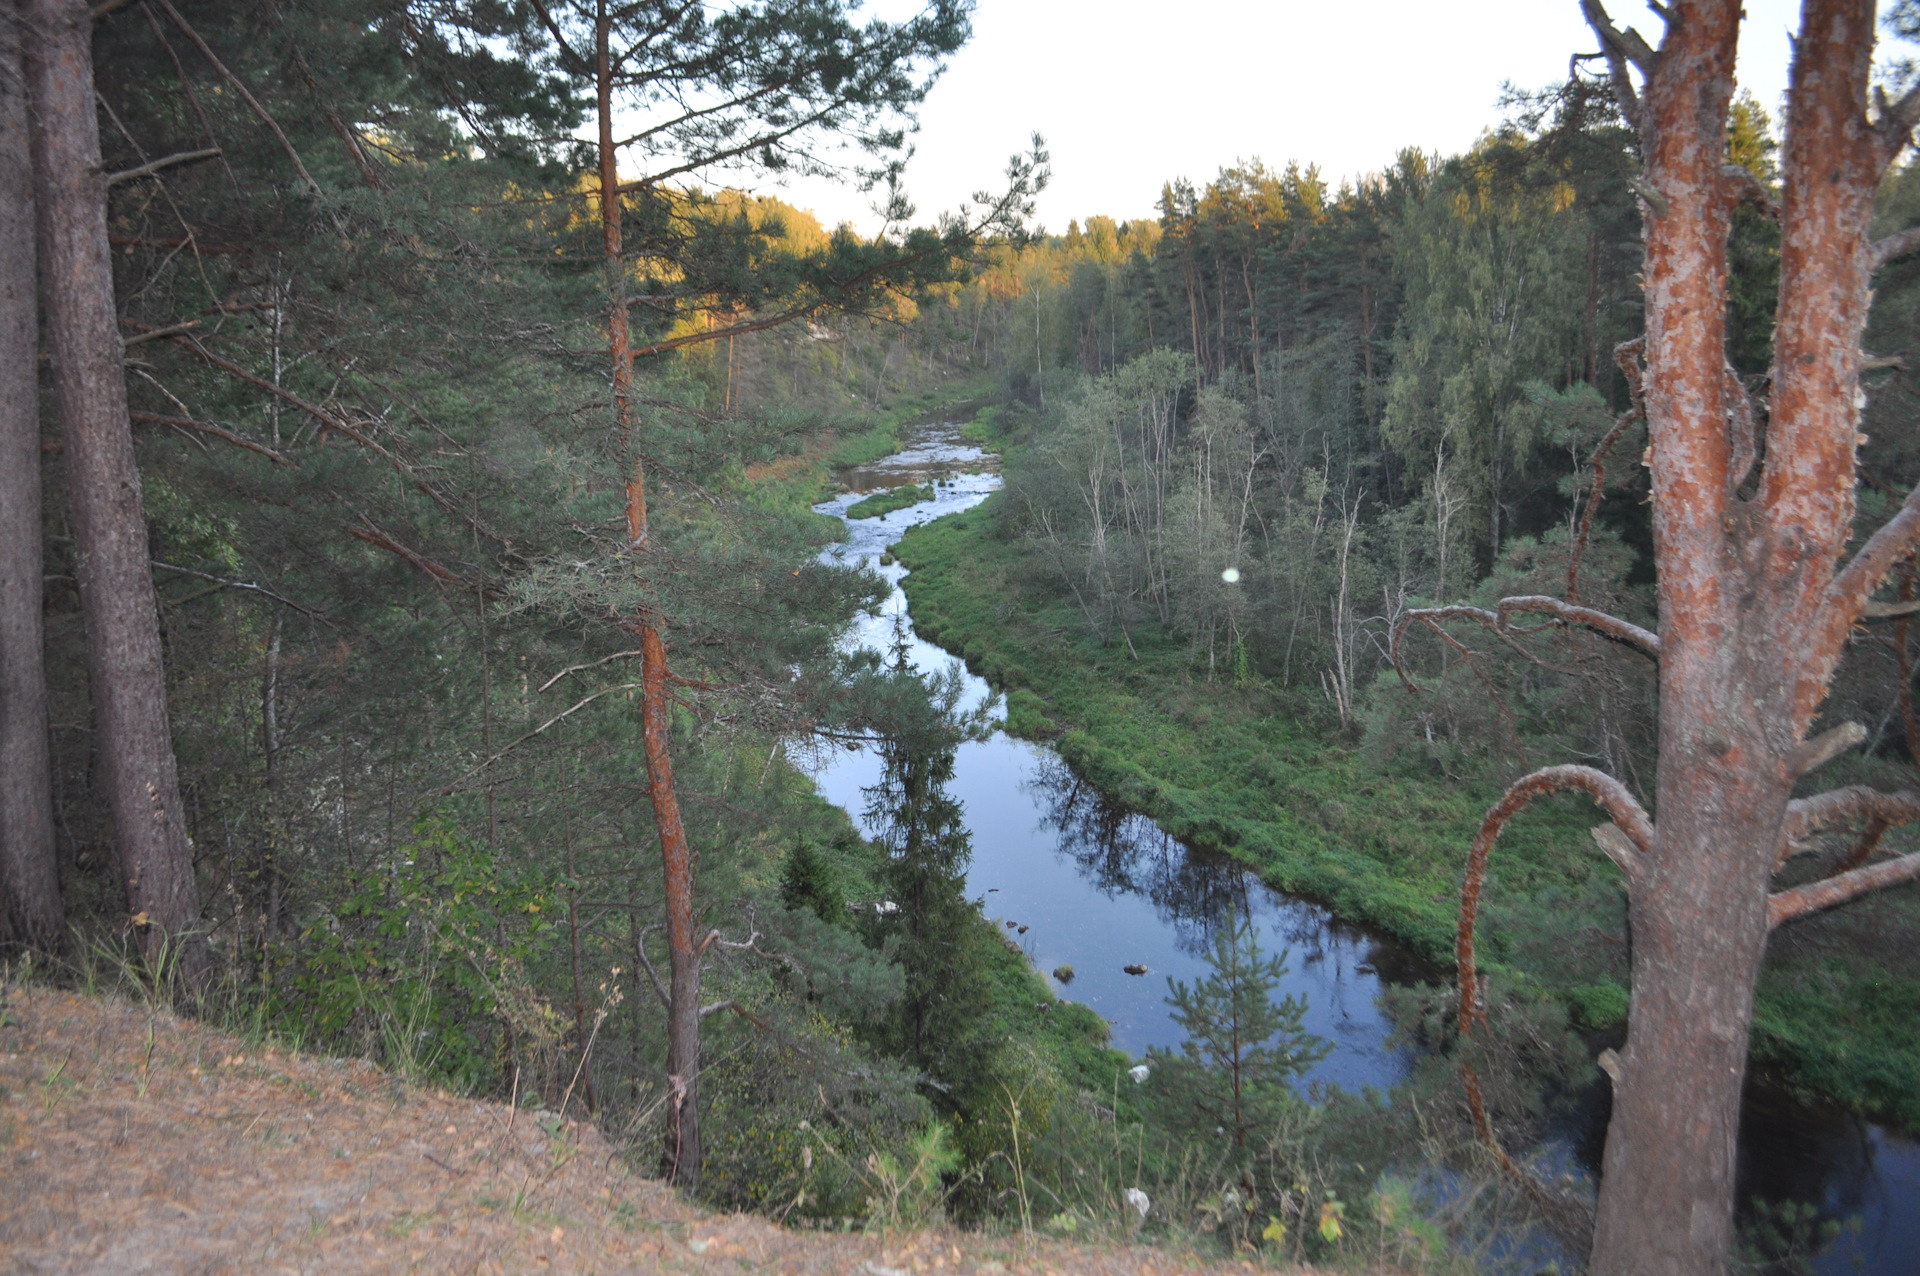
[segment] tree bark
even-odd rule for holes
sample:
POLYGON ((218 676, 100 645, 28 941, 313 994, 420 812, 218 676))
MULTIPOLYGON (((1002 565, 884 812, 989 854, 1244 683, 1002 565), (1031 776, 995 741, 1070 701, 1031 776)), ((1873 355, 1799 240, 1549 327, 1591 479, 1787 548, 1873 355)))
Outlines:
POLYGON ((0 9, 0 939, 49 950, 59 945, 63 913, 56 863, 52 809, 43 638, 43 582, 37 352, 36 236, 27 101, 18 13, 0 9))
MULTIPOLYGON (((1881 174, 1905 138, 1881 138, 1865 115, 1874 16, 1872 0, 1807 0, 1792 73, 1784 177, 1782 266, 1765 468, 1754 500, 1742 500, 1730 424, 1745 411, 1743 387, 1724 370, 1726 242, 1741 189, 1724 170, 1740 0, 1694 0, 1673 5, 1659 53, 1610 26, 1595 0, 1582 1, 1608 55, 1623 107, 1643 134, 1647 407, 1659 603, 1660 715, 1657 833, 1631 884, 1632 984, 1628 1040, 1618 1057, 1591 1266, 1598 1276, 1656 1272, 1711 1276, 1726 1272, 1733 1241, 1735 1148, 1754 993, 1769 928, 1769 882, 1805 740, 1851 627, 1879 580, 1836 579, 1854 512, 1859 342, 1867 311, 1868 219, 1881 174), (1644 72, 1644 98, 1634 97, 1628 63, 1644 72)), ((1870 557, 1863 572, 1883 576, 1895 560, 1870 557)))
POLYGON ((125 391, 121 337, 117 326, 91 60, 91 18, 84 0, 22 0, 33 115, 31 134, 54 382, 62 419, 77 556, 77 575, 88 636, 89 676, 101 773, 115 822, 121 871, 145 956, 154 964, 171 955, 191 982, 206 972, 209 953, 199 927, 199 902, 170 736, 162 646, 125 391))
MULTIPOLYGON (((701 1162, 698 1096, 700 1061, 700 954, 693 936, 693 880, 690 848, 678 806, 670 754, 671 719, 664 640, 657 615, 643 612, 634 626, 642 641, 642 735, 648 770, 649 789, 662 855, 669 957, 667 1077, 670 1089, 669 1125, 663 1161, 666 1178, 685 1189, 697 1186, 701 1162)), ((595 26, 600 200, 609 303, 609 332, 616 425, 624 446, 632 432, 632 351, 629 326, 616 146, 613 133, 611 18, 604 0, 597 6, 595 26)), ((636 456, 626 491, 629 546, 639 564, 649 545, 644 466, 636 456)))

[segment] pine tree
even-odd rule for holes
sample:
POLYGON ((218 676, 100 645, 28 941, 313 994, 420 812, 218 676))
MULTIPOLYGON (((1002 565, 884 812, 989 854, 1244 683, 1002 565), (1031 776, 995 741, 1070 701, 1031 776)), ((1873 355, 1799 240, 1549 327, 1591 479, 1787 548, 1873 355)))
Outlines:
POLYGON ((1288 975, 1287 952, 1269 958, 1259 945, 1259 932, 1239 910, 1230 909, 1218 928, 1206 959, 1212 973, 1192 985, 1168 979, 1173 1019, 1188 1033, 1179 1056, 1167 1055, 1161 1062, 1162 1088, 1179 1096, 1180 1105, 1190 1107, 1195 1125, 1210 1124, 1232 1135, 1236 1151, 1246 1149, 1248 1133, 1262 1127, 1279 1106, 1295 1099, 1289 1083, 1328 1053, 1331 1044, 1304 1030, 1305 1000, 1290 994, 1276 1001, 1274 995, 1288 975))

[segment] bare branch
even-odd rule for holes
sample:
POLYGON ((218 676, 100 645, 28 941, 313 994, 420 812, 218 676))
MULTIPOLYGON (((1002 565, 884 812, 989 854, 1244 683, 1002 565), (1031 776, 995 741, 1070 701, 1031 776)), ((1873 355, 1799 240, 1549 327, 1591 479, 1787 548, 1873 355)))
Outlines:
MULTIPOLYGON (((131 336, 122 336, 123 350, 148 341, 176 336, 199 327, 200 320, 190 320, 162 328, 151 329, 131 336)), ((183 246, 188 241, 181 241, 183 246)))
POLYGON ((1790 801, 1781 828, 1781 843, 1774 862, 1775 871, 1790 858, 1807 850, 1806 840, 1819 829, 1837 824, 1857 822, 1890 826, 1920 821, 1920 796, 1908 791, 1889 794, 1864 786, 1850 786, 1790 801))
POLYGON ((437 796, 444 796, 452 792, 468 779, 495 763, 521 744, 539 735, 579 710, 605 696, 620 692, 642 689, 643 683, 631 682, 608 687, 587 696, 565 710, 520 736, 486 759, 438 790, 437 796))
POLYGON ((292 465, 292 460, 281 453, 214 424, 196 421, 185 417, 178 417, 130 409, 129 418, 133 421, 148 424, 155 424, 196 431, 212 436, 263 456, 280 465, 292 465))
POLYGON ((1876 93, 1881 116, 1874 125, 1880 141, 1880 158, 1883 168, 1893 162, 1910 142, 1914 128, 1920 124, 1920 85, 1916 85, 1903 94, 1898 102, 1888 103, 1883 90, 1876 93))
POLYGON ((1829 588, 1827 606, 1844 630, 1865 615, 1871 597, 1899 560, 1909 555, 1920 540, 1920 486, 1909 492, 1900 510, 1871 536, 1844 569, 1837 574, 1829 588))
POLYGON ((1843 752, 1858 745, 1866 739, 1866 729, 1859 722, 1847 722, 1802 743, 1789 757, 1788 762, 1796 777, 1808 774, 1824 765, 1843 752))
POLYGON ((1480 608, 1462 605, 1452 605, 1443 607, 1411 609, 1401 614, 1394 627, 1389 641, 1389 655, 1396 671, 1409 691, 1415 692, 1419 690, 1406 669, 1400 653, 1406 629, 1416 621, 1424 623, 1438 635, 1464 652, 1463 648, 1439 627, 1441 620, 1468 619, 1493 627, 1499 621, 1495 614, 1480 608))
POLYGON ((193 27, 187 23, 170 0, 156 0, 172 21, 195 45, 212 66, 234 89, 251 110, 275 135, 301 178, 316 196, 324 198, 324 192, 305 166, 296 149, 273 117, 257 100, 242 81, 226 67, 193 27))
POLYGON ((1614 824, 1610 822, 1590 828, 1590 836, 1599 848, 1625 872, 1634 872, 1637 849, 1631 839, 1614 824))
POLYGON ((1727 405, 1730 460, 1727 475, 1726 491, 1730 501, 1748 477, 1757 459, 1757 439, 1752 401, 1745 384, 1729 362, 1723 365, 1724 395, 1727 405))
POLYGON ((320 614, 256 583, 229 579, 155 560, 150 560, 150 566, 180 575, 205 581, 227 588, 258 593, 313 619, 325 620, 320 614))
POLYGON ((1768 901, 1768 925, 1772 928, 1790 920, 1842 904, 1870 892, 1920 878, 1920 851, 1878 864, 1840 873, 1817 882, 1772 894, 1768 901))
POLYGON ((671 998, 646 953, 644 948, 646 936, 653 931, 663 929, 663 925, 659 923, 642 928, 635 938, 633 945, 637 961, 645 971, 664 1009, 671 1010, 671 998))
MULTIPOLYGON (((456 585, 471 592, 475 587, 462 576, 401 543, 376 525, 366 515, 360 514, 364 527, 348 527, 349 533, 408 562, 437 583, 456 585)), ((496 588, 480 587, 481 596, 487 601, 502 601, 506 596, 496 588)))
POLYGON ((611 654, 594 661, 567 667, 554 675, 539 687, 537 691, 543 693, 563 678, 571 674, 600 666, 615 660, 640 656, 644 653, 639 648, 611 654))
POLYGON ((110 188, 121 183, 152 175, 170 167, 217 157, 223 154, 222 150, 216 147, 174 154, 150 161, 133 168, 109 174, 104 183, 110 188))
POLYGON ((1649 657, 1658 658, 1660 651, 1660 641, 1657 635, 1639 626, 1597 610, 1569 603, 1549 595, 1509 597, 1498 602, 1496 626, 1503 631, 1507 629, 1510 616, 1515 613, 1547 614, 1564 623, 1581 625, 1609 639, 1636 648, 1649 657))
POLYGON ((1900 231, 1874 242, 1870 249, 1872 269, 1877 269, 1895 260, 1920 250, 1920 225, 1900 231))
POLYGON ((1656 830, 1643 808, 1620 781, 1594 768, 1578 765, 1560 765, 1537 770, 1515 782, 1486 816, 1471 848, 1461 899, 1456 948, 1459 976, 1461 1033, 1468 1033, 1478 1013, 1474 1008, 1474 990, 1477 980, 1474 941, 1474 929, 1488 855, 1507 823, 1539 795, 1570 789, 1586 793, 1611 816, 1613 823, 1635 851, 1616 860, 1632 883, 1642 871, 1643 856, 1650 855, 1656 830))

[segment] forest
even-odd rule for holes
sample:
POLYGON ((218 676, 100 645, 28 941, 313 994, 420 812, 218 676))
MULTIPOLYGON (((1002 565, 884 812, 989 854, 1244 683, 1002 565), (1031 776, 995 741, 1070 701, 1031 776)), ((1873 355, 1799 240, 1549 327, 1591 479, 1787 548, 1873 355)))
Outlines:
MULTIPOLYGON (((1463 154, 1403 150, 1377 174, 1334 184, 1306 159, 1164 178, 1153 219, 1035 223, 1052 162, 1038 134, 964 207, 923 218, 902 184, 914 115, 972 31, 967 0, 882 20, 843 0, 104 0, 19 0, 0 33, 0 988, 42 980, 146 999, 288 1048, 369 1059, 407 1080, 594 1121, 630 1161, 709 1204, 811 1229, 963 1227, 1159 1242, 1338 1270, 1527 1271, 1795 1271, 1847 1224, 1824 1205, 1737 1200, 1732 1156, 1746 1072, 1907 1137, 1920 1128, 1920 722, 1913 701, 1920 399, 1904 374, 1920 315, 1920 170, 1900 157, 1920 112, 1913 65, 1886 60, 1868 106, 1873 6, 1808 0, 1792 129, 1730 77, 1738 4, 1678 3, 1657 48, 1584 2, 1599 49, 1555 85, 1511 88, 1463 154), (1412 1066, 1391 1093, 1303 1083, 1330 1046, 1306 1029, 1279 940, 1228 909, 1205 928, 1206 979, 1167 984, 1185 1046, 1132 1055, 988 917, 954 780, 957 751, 1001 732, 1042 744, 1116 807, 1396 942, 1420 964, 1384 1007, 1412 1066), (919 521, 894 544, 915 627, 998 693, 970 702, 961 669, 917 671, 904 627, 884 650, 847 640, 893 589, 874 567, 833 556, 849 525, 818 511, 850 475, 947 423, 999 459, 999 488, 972 514, 919 521), (870 235, 754 190, 788 173, 870 189, 888 221, 870 235), (1574 1176, 1529 1155, 1599 1093, 1605 1160, 1574 1176), (820 795, 821 759, 863 749, 879 760, 859 811, 820 795), (1807 175, 1848 145, 1847 180, 1807 175)), ((871 493, 846 518, 888 518, 938 499, 933 482, 871 493)), ((1877 21, 1896 54, 1920 23, 1906 2, 1877 21)))

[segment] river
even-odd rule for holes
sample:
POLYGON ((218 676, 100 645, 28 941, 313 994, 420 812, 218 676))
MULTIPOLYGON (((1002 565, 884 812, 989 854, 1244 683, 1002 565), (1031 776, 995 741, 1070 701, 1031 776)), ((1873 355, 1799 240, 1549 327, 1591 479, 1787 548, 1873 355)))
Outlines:
MULTIPOLYGON (((1307 1001, 1306 1027, 1334 1046, 1303 1080, 1354 1089, 1391 1086, 1405 1077, 1413 1056, 1389 1042, 1390 1024, 1375 1002, 1386 984, 1434 977, 1431 967, 1393 942, 1340 922, 1316 904, 1272 890, 1233 861, 1187 849, 1142 816, 1121 810, 1079 780, 1050 748, 998 734, 960 746, 950 790, 964 805, 974 851, 966 886, 995 922, 1006 923, 1059 996, 1084 1003, 1111 1021, 1113 1045, 1136 1056, 1152 1046, 1178 1047, 1182 1034, 1166 1006, 1167 981, 1203 978, 1211 927, 1230 905, 1253 918, 1267 948, 1288 950, 1290 974, 1282 991, 1307 1001), (1123 972, 1129 964, 1148 968, 1142 977, 1123 972)), ((1742 1200, 1810 1202, 1847 1229, 1820 1249, 1810 1268, 1823 1275, 1920 1276, 1920 1143, 1832 1108, 1797 1100, 1759 1077, 1749 1087, 1741 1131, 1742 1200)), ((912 632, 900 565, 880 561, 909 526, 972 508, 1000 486, 996 457, 963 441, 954 425, 925 426, 904 451, 842 476, 847 492, 814 508, 837 517, 866 493, 909 483, 937 482, 937 498, 876 519, 848 520, 849 538, 826 551, 829 558, 878 570, 895 586, 881 613, 858 624, 850 642, 886 651, 898 617, 908 625, 911 661, 924 672, 944 669, 954 658, 912 632)), ((864 749, 829 753, 814 773, 820 791, 864 825, 865 789, 880 779, 879 756, 864 749)), ((1605 1119, 1605 1093, 1596 1091, 1567 1136, 1574 1159, 1593 1172, 1605 1119)), ((968 673, 965 686, 970 705, 991 694, 986 682, 968 673)))

